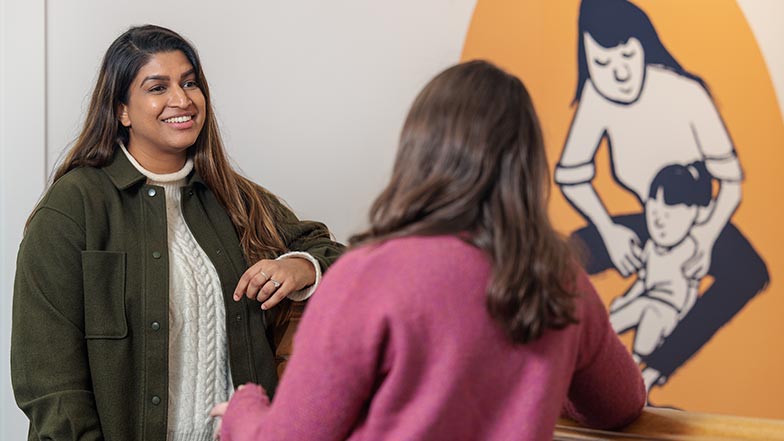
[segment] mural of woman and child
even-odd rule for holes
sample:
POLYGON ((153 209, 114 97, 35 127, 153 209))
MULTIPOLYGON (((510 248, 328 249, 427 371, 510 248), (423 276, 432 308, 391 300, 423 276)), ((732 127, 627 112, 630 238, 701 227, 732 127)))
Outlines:
MULTIPOLYGON (((757 96, 764 96, 765 106, 753 105, 762 110, 754 130, 731 109, 731 129, 740 131, 743 143, 736 146, 724 118, 728 100, 716 100, 716 92, 726 98, 727 80, 715 91, 699 71, 690 70, 664 43, 677 27, 673 15, 667 16, 670 26, 662 35, 642 7, 680 13, 686 9, 682 2, 654 2, 646 0, 584 0, 528 2, 516 5, 501 1, 479 0, 464 47, 463 58, 487 58, 517 73, 532 89, 549 142, 556 191, 550 215, 583 251, 587 272, 598 277, 612 276, 612 289, 604 292, 613 328, 625 338, 641 368, 648 391, 663 389, 678 370, 692 362, 720 330, 760 300, 770 284, 768 256, 780 257, 769 245, 760 252, 752 243, 760 243, 755 219, 737 222, 739 207, 751 200, 751 210, 768 209, 760 188, 775 182, 776 171, 758 158, 764 154, 752 149, 771 148, 782 138, 782 121, 770 80, 757 48, 754 54, 758 69, 746 68, 746 73, 763 72, 765 82, 759 81, 757 96), (746 193, 747 183, 753 175, 755 193, 746 193), (743 158, 751 156, 754 167, 745 168, 743 158), (769 148, 757 139, 776 139, 769 148)), ((726 398, 727 405, 700 404, 698 409, 683 405, 680 398, 662 403, 697 410, 747 414, 726 398)), ((731 10, 746 25, 735 0, 710 2, 719 21, 728 18, 731 10)), ((768 416, 783 417, 781 405, 768 416)), ((688 58, 693 61, 698 50, 692 48, 688 58)), ((714 364, 709 369, 720 372, 723 366, 714 364)), ((778 231, 764 224, 768 235, 778 231)), ((721 78, 709 69, 709 79, 721 78)), ((770 152, 767 163, 780 155, 770 152)), ((710 44, 703 38, 702 49, 710 44)))
POLYGON ((581 4, 579 22, 577 108, 554 178, 565 196, 590 223, 572 235, 587 247, 589 255, 587 269, 592 275, 614 267, 625 277, 637 273, 637 280, 627 293, 613 300, 610 320, 618 334, 637 328, 632 353, 644 365, 643 374, 647 388, 663 384, 676 369, 689 360, 710 338, 768 284, 769 277, 765 263, 730 219, 741 202, 742 169, 733 144, 712 99, 709 87, 699 76, 686 70, 664 46, 646 12, 626 0, 586 0, 581 4), (644 213, 610 216, 591 183, 595 176, 594 155, 604 137, 610 146, 612 174, 619 185, 633 193, 644 207, 644 213), (714 278, 709 290, 698 296, 697 289, 700 279, 709 274, 714 278), (718 182, 716 195, 712 195, 712 181, 718 182))

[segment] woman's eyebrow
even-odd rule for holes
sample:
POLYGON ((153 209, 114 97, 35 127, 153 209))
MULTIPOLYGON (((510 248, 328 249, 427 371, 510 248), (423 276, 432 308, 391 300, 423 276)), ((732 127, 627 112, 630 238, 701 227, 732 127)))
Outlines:
MULTIPOLYGON (((166 75, 152 75, 145 77, 141 84, 142 86, 145 82, 153 80, 169 81, 170 77, 166 75)), ((195 74, 195 69, 191 69, 183 73, 180 77, 181 79, 189 76, 195 74)))
POLYGON ((140 85, 144 85, 144 83, 148 81, 155 80, 169 81, 170 77, 169 76, 161 75, 152 75, 145 77, 145 78, 141 83, 140 85))

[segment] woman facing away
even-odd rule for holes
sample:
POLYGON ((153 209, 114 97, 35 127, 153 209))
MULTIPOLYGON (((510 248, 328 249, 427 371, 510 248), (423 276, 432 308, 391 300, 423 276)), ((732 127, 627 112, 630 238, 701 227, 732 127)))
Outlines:
POLYGON ((217 405, 213 413, 222 417, 221 439, 225 441, 264 440, 377 440, 381 439, 518 440, 552 439, 555 422, 563 410, 585 425, 613 429, 635 420, 645 403, 645 392, 638 368, 611 328, 605 308, 563 240, 554 231, 547 216, 548 170, 540 127, 529 95, 521 81, 488 63, 477 60, 451 67, 434 78, 416 98, 404 125, 391 181, 372 206, 369 230, 352 238, 354 246, 329 272, 301 321, 293 355, 272 405, 260 386, 241 387, 228 404, 217 405))
POLYGON ((30 217, 19 252, 14 292, 11 359, 13 386, 17 402, 30 419, 29 440, 210 440, 214 431, 209 411, 215 402, 228 399, 236 383, 257 382, 272 391, 277 386, 275 324, 286 324, 287 307, 270 308, 284 299, 303 300, 309 296, 322 273, 342 251, 322 223, 300 221, 275 196, 233 170, 224 150, 211 104, 208 86, 196 49, 178 34, 160 26, 133 27, 115 40, 105 54, 81 134, 54 174, 53 182, 30 217))

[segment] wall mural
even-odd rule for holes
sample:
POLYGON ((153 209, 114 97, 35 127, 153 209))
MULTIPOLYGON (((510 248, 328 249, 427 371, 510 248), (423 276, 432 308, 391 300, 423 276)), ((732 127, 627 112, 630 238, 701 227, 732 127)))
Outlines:
POLYGON ((752 33, 734 0, 678 1, 579 0, 508 2, 479 0, 465 46, 463 59, 487 58, 519 75, 530 89, 543 122, 554 179, 551 210, 556 226, 582 249, 585 264, 608 307, 610 321, 640 365, 652 405, 759 416, 784 418, 784 406, 774 402, 769 406, 744 403, 733 389, 746 389, 754 401, 760 402, 760 393, 784 392, 776 367, 782 357, 760 343, 768 332, 783 332, 772 307, 781 312, 784 306, 770 279, 782 262, 780 229, 758 217, 769 217, 783 188, 776 170, 784 145, 784 126, 767 69, 752 33), (761 363, 748 371, 735 365, 739 356, 761 363), (747 379, 756 370, 771 381, 754 395, 760 379, 747 379), (735 347, 742 340, 752 341, 756 349, 735 347))

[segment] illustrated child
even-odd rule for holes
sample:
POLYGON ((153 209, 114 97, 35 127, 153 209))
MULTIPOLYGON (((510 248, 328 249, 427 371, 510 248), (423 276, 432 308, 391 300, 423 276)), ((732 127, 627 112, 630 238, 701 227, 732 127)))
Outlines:
MULTIPOLYGON (((700 224, 710 212, 711 203, 712 179, 703 162, 695 162, 686 166, 679 164, 668 165, 658 172, 651 185, 649 197, 645 205, 645 218, 650 237, 643 247, 640 258, 642 266, 638 273, 638 279, 624 295, 615 299, 610 306, 610 321, 616 332, 620 334, 636 328, 633 350, 633 356, 638 363, 661 345, 696 302, 699 280, 684 275, 683 266, 694 257, 699 247, 694 237, 690 234, 693 227, 700 224)), ((649 391, 656 378, 646 380, 646 387, 649 391)))

